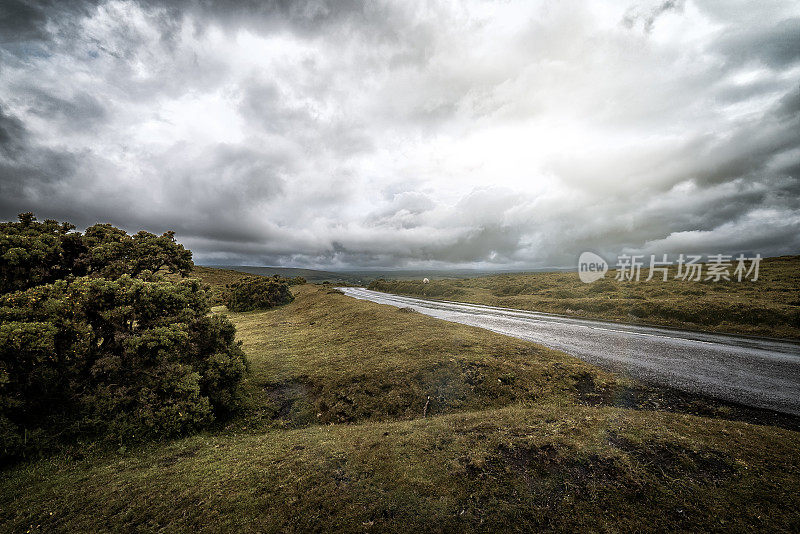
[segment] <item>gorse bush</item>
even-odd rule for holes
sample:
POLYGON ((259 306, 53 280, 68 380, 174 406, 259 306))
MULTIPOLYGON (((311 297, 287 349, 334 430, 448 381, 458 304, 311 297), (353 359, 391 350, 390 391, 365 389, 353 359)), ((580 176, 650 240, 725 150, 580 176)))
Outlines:
POLYGON ((115 278, 125 274, 138 276, 148 271, 154 273, 163 270, 184 275, 188 274, 192 268, 191 252, 175 241, 173 232, 167 232, 159 236, 143 231, 133 235, 107 224, 97 224, 88 228, 83 234, 74 231, 75 225, 49 220, 38 222, 31 212, 19 215, 20 222, 0 223, 0 292, 4 293, 53 282, 71 275, 78 276, 90 275, 115 278))
POLYGON ((0 458, 5 460, 55 448, 67 442, 102 440, 122 443, 186 433, 209 425, 217 417, 237 409, 239 388, 246 370, 245 356, 234 338, 235 328, 226 318, 210 316, 206 293, 197 280, 166 281, 151 273, 154 268, 179 273, 191 266, 191 253, 175 242, 170 232, 159 238, 143 232, 132 236, 108 225, 96 225, 83 235, 71 232, 71 225, 47 221, 41 224, 22 215, 20 222, 0 225, 2 249, 0 272, 5 287, 31 286, 0 295, 0 458), (31 266, 32 280, 25 279, 20 269, 23 264, 31 266), (90 272, 89 276, 75 276, 75 272, 90 272))
POLYGON ((273 275, 273 278, 278 279, 284 281, 289 285, 302 285, 307 283, 307 281, 303 276, 298 276, 290 278, 286 277, 281 277, 278 275, 273 275))
POLYGON ((279 277, 259 277, 255 276, 243 279, 228 286, 228 290, 224 300, 228 309, 235 312, 241 312, 259 309, 267 309, 292 302, 294 298, 289 288, 289 284, 286 280, 279 277))

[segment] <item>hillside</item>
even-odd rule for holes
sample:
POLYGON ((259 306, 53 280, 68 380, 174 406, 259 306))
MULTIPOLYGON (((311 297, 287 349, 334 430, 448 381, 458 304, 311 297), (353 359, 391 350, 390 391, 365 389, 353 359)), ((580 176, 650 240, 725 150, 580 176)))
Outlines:
POLYGON ((579 531, 752 530, 792 531, 800 524, 800 442, 795 419, 772 420, 770 415, 647 387, 600 370, 567 355, 501 335, 347 297, 323 286, 294 286, 295 302, 269 311, 234 314, 215 307, 234 321, 251 365, 245 413, 222 428, 195 436, 116 452, 77 452, 6 469, 0 482, 0 531, 192 530, 200 532, 234 530, 239 532, 333 530, 352 532, 528 531, 533 530, 579 531))
POLYGON ((614 279, 617 271, 611 270, 604 279, 590 284, 581 283, 576 272, 555 272, 500 275, 458 280, 433 280, 428 285, 419 280, 411 281, 379 280, 370 285, 371 289, 399 294, 490 305, 598 319, 740 334, 800 339, 800 255, 764 259, 761 264, 759 280, 755 281, 692 282, 673 279, 677 270, 671 268, 667 282, 657 278, 647 282, 645 270, 641 281, 620 282, 614 279))
POLYGON ((299 276, 304 278, 311 283, 317 283, 326 281, 335 282, 349 282, 354 283, 362 281, 360 276, 352 273, 327 271, 298 268, 274 267, 244 266, 233 266, 212 265, 208 266, 196 266, 197 270, 212 269, 220 271, 230 271, 262 276, 272 276, 277 274, 282 277, 292 278, 299 276))
POLYGON ((364 269, 333 271, 328 271, 298 268, 272 267, 208 265, 210 266, 197 266, 196 269, 214 269, 222 271, 233 271, 266 276, 278 275, 285 277, 292 277, 301 276, 313 284, 326 281, 334 282, 343 282, 366 286, 371 281, 381 278, 391 280, 412 280, 425 278, 434 279, 452 279, 469 278, 514 273, 471 269, 364 269))

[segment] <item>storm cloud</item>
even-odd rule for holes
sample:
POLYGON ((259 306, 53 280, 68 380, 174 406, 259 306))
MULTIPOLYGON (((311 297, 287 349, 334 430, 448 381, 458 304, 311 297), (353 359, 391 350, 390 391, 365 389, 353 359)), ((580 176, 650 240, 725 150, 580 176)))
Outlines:
POLYGON ((740 2, 716 0, 623 1, 593 5, 582 1, 510 2, 252 1, 32 1, 10 0, 0 6, 0 218, 11 219, 24 210, 84 226, 107 221, 130 230, 174 231, 202 263, 325 267, 466 267, 515 269, 573 265, 581 250, 591 250, 612 257, 622 253, 800 253, 800 8, 790 2, 740 2))

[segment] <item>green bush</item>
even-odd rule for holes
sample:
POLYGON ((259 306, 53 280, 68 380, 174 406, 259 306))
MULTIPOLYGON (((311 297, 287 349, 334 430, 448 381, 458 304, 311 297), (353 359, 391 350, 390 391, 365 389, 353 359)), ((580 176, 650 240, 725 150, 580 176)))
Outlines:
POLYGON ((210 316, 207 296, 197 280, 167 281, 152 273, 163 271, 184 275, 192 266, 191 253, 176 242, 171 231, 159 236, 143 232, 132 235, 106 224, 92 226, 83 234, 75 232, 72 224, 52 221, 37 222, 33 214, 22 214, 17 223, 0 223, 0 462, 57 448, 68 443, 99 441, 122 443, 183 434, 206 426, 237 408, 240 387, 246 370, 246 361, 231 323, 224 317, 210 316))
POLYGON ((86 229, 83 234, 74 231, 75 225, 49 220, 38 222, 31 212, 19 215, 19 222, 0 223, 0 293, 26 289, 41 284, 51 283, 71 275, 78 276, 91 275, 115 279, 124 274, 138 276, 148 271, 154 273, 164 270, 185 275, 192 269, 192 253, 175 241, 174 232, 166 232, 160 236, 142 231, 130 236, 125 231, 107 224, 97 224, 86 229))
POLYGON ((241 312, 259 309, 267 309, 292 302, 294 298, 289 289, 289 285, 284 279, 263 277, 248 277, 228 286, 228 291, 225 298, 225 303, 228 309, 235 312, 241 312))
POLYGON ((56 438, 102 438, 123 442, 177 435, 207 426, 218 416, 236 408, 238 389, 247 367, 240 345, 234 341, 234 327, 225 317, 209 316, 205 293, 196 280, 148 282, 124 275, 117 280, 83 277, 0 296, 0 447, 5 458, 54 447, 56 438))

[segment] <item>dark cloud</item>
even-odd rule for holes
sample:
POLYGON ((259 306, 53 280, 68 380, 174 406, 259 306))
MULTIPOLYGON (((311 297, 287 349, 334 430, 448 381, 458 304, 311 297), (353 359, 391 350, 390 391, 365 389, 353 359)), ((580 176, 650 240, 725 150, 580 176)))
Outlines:
POLYGON ((672 11, 681 11, 685 2, 682 0, 664 0, 656 4, 648 6, 636 5, 630 7, 626 12, 622 20, 622 24, 628 28, 633 28, 640 23, 645 33, 649 33, 653 30, 656 20, 665 13, 672 11))
POLYGON ((8 115, 4 109, 0 105, 0 150, 6 158, 14 159, 18 153, 23 150, 27 139, 27 133, 22 123, 18 118, 8 115))
POLYGON ((4 0, 0 5, 0 43, 6 44, 21 41, 49 40, 52 35, 47 25, 64 27, 69 26, 72 19, 88 15, 98 2, 91 0, 4 0))
POLYGON ((69 98, 63 98, 32 87, 26 94, 30 99, 30 112, 54 123, 60 123, 67 130, 83 130, 91 127, 105 118, 106 111, 101 102, 96 98, 84 92, 79 93, 69 98))
POLYGON ((735 28, 728 31, 719 42, 716 47, 731 63, 741 63, 751 61, 759 62, 773 68, 784 68, 800 61, 800 18, 794 17, 770 24, 754 28, 735 28))
POLYGON ((797 120, 800 115, 800 85, 795 90, 784 95, 780 100, 779 105, 775 111, 775 115, 780 119, 797 120))

